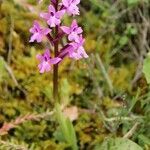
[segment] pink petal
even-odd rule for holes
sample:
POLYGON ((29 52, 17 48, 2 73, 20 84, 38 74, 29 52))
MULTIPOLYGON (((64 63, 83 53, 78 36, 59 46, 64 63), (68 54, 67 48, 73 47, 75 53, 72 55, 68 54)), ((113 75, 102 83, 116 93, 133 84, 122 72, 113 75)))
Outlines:
POLYGON ((71 28, 78 27, 77 21, 75 19, 72 21, 71 28))
POLYGON ((38 66, 39 70, 40 73, 44 73, 45 71, 45 67, 44 69, 43 64, 39 64, 38 66))
POLYGON ((55 26, 60 24, 61 20, 60 22, 60 19, 58 19, 54 16, 50 18, 47 22, 50 26, 51 27, 55 27, 55 26))
POLYGON ((36 40, 38 43, 42 41, 42 35, 38 34, 40 33, 36 33, 32 35, 29 42, 34 42, 36 40))
POLYGON ((44 59, 42 55, 41 54, 37 54, 36 57, 38 60, 42 62, 44 59))
POLYGON ((55 14, 56 12, 56 11, 53 5, 49 5, 48 9, 50 13, 51 12, 55 14))
POLYGON ((80 0, 73 0, 73 4, 78 5, 80 2, 80 0))
POLYGON ((36 21, 34 21, 32 29, 31 27, 29 31, 32 33, 34 33, 40 31, 40 26, 38 22, 36 21))
POLYGON ((66 7, 70 6, 69 5, 69 0, 62 0, 63 5, 66 7))
POLYGON ((38 66, 38 69, 41 70, 42 68, 42 64, 41 62, 38 66))
POLYGON ((79 15, 79 9, 76 5, 72 4, 67 8, 67 11, 70 16, 71 15, 79 15))
POLYGON ((44 56, 48 58, 46 59, 50 59, 50 50, 48 49, 46 49, 44 53, 44 56))
POLYGON ((47 22, 50 27, 55 27, 56 26, 55 22, 53 18, 52 18, 47 21, 47 22))
POLYGON ((83 47, 82 46, 78 48, 77 52, 85 58, 88 58, 88 56, 85 51, 83 47))
POLYGON ((60 28, 62 29, 64 33, 69 34, 70 32, 70 28, 66 26, 61 26, 60 28))
POLYGON ((38 21, 35 20, 34 23, 34 27, 38 29, 40 28, 40 26, 38 22, 38 21))
POLYGON ((81 58, 81 56, 74 52, 70 54, 70 58, 76 59, 77 60, 81 58))
POLYGON ((42 62, 42 63, 38 65, 38 67, 40 71, 40 73, 42 73, 47 72, 51 70, 51 67, 49 63, 47 62, 42 62))
POLYGON ((74 42, 70 43, 70 45, 75 49, 79 48, 78 47, 78 43, 74 42))
POLYGON ((81 27, 78 27, 76 31, 78 33, 76 34, 81 34, 83 31, 81 27))
POLYGON ((79 37, 76 32, 72 32, 71 35, 70 33, 68 37, 69 41, 74 41, 75 39, 75 42, 79 42, 79 37))
POLYGON ((60 19, 60 17, 61 19, 64 14, 65 14, 65 10, 61 10, 61 11, 56 12, 55 16, 60 19))
POLYGON ((58 25, 61 23, 60 19, 55 18, 55 24, 58 25))
POLYGON ((29 29, 30 33, 35 33, 36 31, 34 27, 33 27, 29 29))
POLYGON ((45 66, 45 71, 48 72, 51 70, 51 66, 47 63, 45 66))
POLYGON ((68 37, 69 41, 73 41, 75 36, 74 35, 72 32, 68 37))
POLYGON ((50 15, 47 13, 40 13, 40 17, 45 19, 48 20, 50 15))
POLYGON ((46 28, 42 30, 42 34, 45 35, 46 35, 51 32, 51 29, 47 28, 46 28))

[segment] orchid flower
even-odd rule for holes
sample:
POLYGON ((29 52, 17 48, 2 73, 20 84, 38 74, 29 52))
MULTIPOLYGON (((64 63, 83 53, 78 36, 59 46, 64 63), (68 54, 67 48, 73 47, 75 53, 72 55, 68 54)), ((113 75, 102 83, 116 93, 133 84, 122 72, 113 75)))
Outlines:
POLYGON ((32 42, 37 41, 38 43, 41 42, 44 36, 51 32, 51 29, 47 28, 41 28, 38 22, 36 21, 35 20, 32 28, 30 28, 30 32, 34 35, 32 35, 29 42, 32 42))
POLYGON ((74 41, 74 39, 77 43, 79 39, 79 33, 80 35, 83 31, 81 27, 78 27, 77 21, 75 20, 74 19, 71 25, 71 27, 63 26, 61 26, 61 28, 65 34, 66 33, 68 36, 68 40, 70 41, 74 41))
POLYGON ((78 43, 74 42, 70 43, 70 45, 72 46, 72 50, 71 48, 69 52, 69 57, 77 60, 83 58, 88 58, 88 56, 84 49, 83 45, 85 41, 85 38, 84 40, 81 34, 79 37, 79 41, 78 39, 79 42, 78 43))
POLYGON ((68 15, 79 15, 79 8, 77 6, 80 2, 80 0, 62 0, 62 3, 65 8, 68 15))
POLYGON ((48 9, 48 13, 40 13, 40 17, 45 19, 47 22, 47 23, 50 27, 54 27, 60 24, 61 23, 61 19, 65 12, 65 10, 56 11, 56 10, 53 5, 49 5, 48 9))
POLYGON ((40 73, 49 72, 51 69, 51 65, 59 63, 61 60, 62 59, 58 57, 52 58, 51 58, 50 54, 50 50, 48 49, 46 49, 43 55, 39 54, 35 57, 40 61, 40 64, 38 66, 40 73))

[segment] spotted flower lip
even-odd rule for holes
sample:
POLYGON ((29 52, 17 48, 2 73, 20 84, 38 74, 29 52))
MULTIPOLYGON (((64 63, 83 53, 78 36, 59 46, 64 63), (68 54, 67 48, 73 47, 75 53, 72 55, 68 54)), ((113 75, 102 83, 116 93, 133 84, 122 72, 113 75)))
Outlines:
POLYGON ((79 15, 80 13, 79 12, 79 8, 77 6, 80 2, 80 0, 62 0, 62 3, 65 8, 67 13, 69 14, 67 15, 79 15))
POLYGON ((51 32, 51 29, 47 28, 44 28, 40 27, 39 23, 36 21, 35 20, 32 28, 30 28, 30 32, 34 35, 32 35, 29 42, 32 42, 37 41, 38 43, 41 42, 44 36, 51 32))
POLYGON ((50 54, 50 50, 48 49, 46 49, 43 55, 39 54, 35 57, 40 61, 40 64, 38 66, 40 73, 49 72, 51 69, 51 65, 59 63, 62 59, 58 57, 52 58, 51 58, 50 54))
POLYGON ((69 41, 73 41, 80 42, 78 41, 79 39, 79 33, 80 35, 83 31, 81 27, 78 27, 77 21, 75 20, 74 19, 71 25, 71 27, 63 26, 61 26, 61 28, 65 34, 66 33, 68 35, 68 39, 69 41))
POLYGON ((45 19, 47 22, 47 23, 50 27, 54 27, 58 25, 60 25, 61 21, 61 19, 65 13, 65 10, 56 11, 53 5, 49 5, 48 12, 49 13, 40 13, 40 17, 45 19))

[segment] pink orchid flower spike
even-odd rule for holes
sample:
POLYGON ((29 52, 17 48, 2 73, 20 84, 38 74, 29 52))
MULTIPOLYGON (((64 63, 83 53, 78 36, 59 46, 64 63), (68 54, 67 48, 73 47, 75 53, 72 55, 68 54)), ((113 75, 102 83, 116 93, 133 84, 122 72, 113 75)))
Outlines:
POLYGON ((29 42, 32 42, 37 41, 38 43, 41 42, 44 36, 51 32, 51 29, 47 28, 41 28, 38 22, 36 21, 35 20, 32 28, 30 28, 30 32, 34 35, 32 35, 29 42))
POLYGON ((79 15, 79 8, 77 6, 80 2, 80 0, 62 0, 62 3, 65 8, 68 15, 79 15))
POLYGON ((40 73, 49 72, 51 69, 51 65, 59 63, 61 60, 62 59, 58 57, 54 58, 51 58, 50 54, 50 50, 48 49, 46 49, 43 55, 39 54, 35 57, 40 61, 40 64, 38 66, 40 73))
POLYGON ((68 39, 69 41, 73 41, 80 42, 78 41, 79 39, 79 33, 80 35, 83 31, 81 27, 78 27, 77 21, 75 20, 74 19, 71 25, 71 27, 63 26, 61 26, 61 28, 65 34, 66 33, 68 35, 68 39))
POLYGON ((54 26, 60 25, 61 21, 61 17, 62 18, 65 12, 65 10, 56 11, 53 5, 49 5, 48 12, 49 13, 40 13, 40 17, 45 19, 46 20, 48 25, 51 27, 56 27, 54 26))

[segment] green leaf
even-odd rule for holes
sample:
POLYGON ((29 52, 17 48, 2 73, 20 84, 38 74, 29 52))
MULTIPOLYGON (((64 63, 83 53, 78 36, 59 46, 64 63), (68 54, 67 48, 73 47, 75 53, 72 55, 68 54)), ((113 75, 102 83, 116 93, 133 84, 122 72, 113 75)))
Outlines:
POLYGON ((150 54, 148 54, 147 58, 145 58, 143 66, 143 72, 147 81, 148 85, 150 82, 150 54))
POLYGON ((140 1, 138 0, 127 0, 128 5, 134 5, 138 3, 140 1))
POLYGON ((55 139, 56 140, 61 142, 65 142, 65 139, 62 132, 60 128, 57 128, 57 129, 54 133, 53 135, 55 139))
POLYGON ((136 35, 138 31, 137 30, 136 28, 132 28, 131 27, 130 32, 132 35, 136 35))
POLYGON ((67 119, 64 115, 61 110, 61 106, 58 104, 56 104, 56 113, 57 119, 59 123, 62 134, 65 140, 72 148, 72 150, 78 150, 77 141, 77 140, 74 128, 71 121, 70 121, 68 117, 67 119))
POLYGON ((132 141, 128 139, 124 138, 117 138, 113 139, 109 139, 104 142, 101 147, 98 148, 97 146, 95 150, 143 150, 141 147, 132 141))
POLYGON ((124 36, 120 38, 119 43, 122 47, 123 46, 127 44, 128 42, 128 37, 126 36, 124 36))
POLYGON ((68 131, 70 134, 70 139, 72 143, 73 149, 76 150, 78 149, 77 145, 77 141, 75 131, 73 126, 72 123, 69 118, 67 118, 66 123, 68 130, 68 131))
POLYGON ((145 144, 150 145, 150 139, 144 135, 142 134, 141 133, 138 137, 138 138, 140 142, 140 143, 144 143, 145 144))

